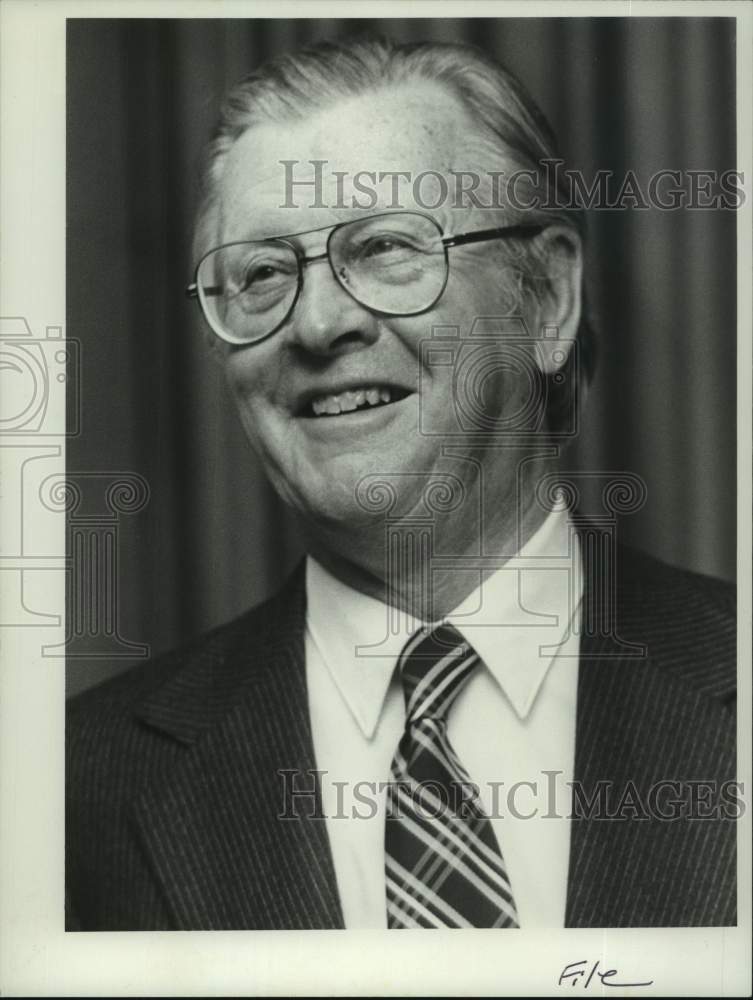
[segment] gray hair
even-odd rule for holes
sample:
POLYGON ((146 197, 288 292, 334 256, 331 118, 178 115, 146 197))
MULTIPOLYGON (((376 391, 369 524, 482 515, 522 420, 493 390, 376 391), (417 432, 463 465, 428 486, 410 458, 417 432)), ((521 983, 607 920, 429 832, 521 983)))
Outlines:
MULTIPOLYGON (((536 207, 525 213, 530 221, 557 221, 573 229, 582 240, 586 239, 584 211, 570 206, 570 193, 565 186, 565 171, 540 170, 541 162, 558 158, 555 136, 539 108, 516 77, 479 49, 465 44, 427 42, 398 44, 382 37, 364 37, 335 42, 322 42, 268 61, 238 83, 228 94, 222 106, 216 128, 206 148, 194 240, 194 253, 199 258, 217 240, 218 192, 227 153, 239 137, 254 125, 300 120, 343 99, 409 81, 423 80, 442 84, 456 96, 479 128, 479 135, 488 138, 503 157, 513 158, 547 184, 563 185, 555 190, 533 190, 539 196, 536 207)), ((548 428, 556 432, 575 410, 577 394, 591 380, 596 360, 595 336, 586 315, 585 298, 576 346, 558 377, 549 379, 546 389, 548 428)), ((534 262, 536 251, 520 249, 517 258, 534 262)), ((540 268, 529 269, 527 287, 536 295, 534 272, 540 268)))

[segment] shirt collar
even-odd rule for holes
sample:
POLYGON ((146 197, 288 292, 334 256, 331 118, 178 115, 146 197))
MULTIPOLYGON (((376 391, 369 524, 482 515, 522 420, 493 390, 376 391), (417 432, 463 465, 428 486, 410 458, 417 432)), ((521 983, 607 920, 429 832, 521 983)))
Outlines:
MULTIPOLYGON (((553 511, 523 548, 462 601, 444 620, 451 622, 474 647, 519 718, 524 720, 531 711, 582 594, 582 573, 573 571, 579 557, 578 540, 566 510, 553 511)), ((342 583, 309 556, 306 565, 307 630, 334 682, 366 738, 371 738, 376 730, 391 679, 403 647, 422 622, 342 583)))

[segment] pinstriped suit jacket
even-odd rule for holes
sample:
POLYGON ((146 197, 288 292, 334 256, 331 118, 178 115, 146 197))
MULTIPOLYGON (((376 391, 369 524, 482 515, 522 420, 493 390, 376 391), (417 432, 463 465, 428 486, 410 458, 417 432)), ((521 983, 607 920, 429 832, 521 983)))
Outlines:
MULTIPOLYGON (((342 928, 342 916, 325 822, 298 801, 296 820, 279 820, 285 806, 279 769, 315 769, 305 681, 304 645, 305 585, 301 566, 278 596, 188 647, 130 671, 70 702, 68 719, 66 897, 68 930, 342 928)), ((734 589, 727 584, 669 567, 634 550, 618 549, 616 581, 599 579, 586 558, 578 688, 575 772, 583 796, 572 821, 566 923, 570 927, 729 925, 736 921, 736 831, 727 782, 734 780, 736 644, 734 589), (678 819, 661 819, 672 814, 671 798, 680 802, 678 819)))

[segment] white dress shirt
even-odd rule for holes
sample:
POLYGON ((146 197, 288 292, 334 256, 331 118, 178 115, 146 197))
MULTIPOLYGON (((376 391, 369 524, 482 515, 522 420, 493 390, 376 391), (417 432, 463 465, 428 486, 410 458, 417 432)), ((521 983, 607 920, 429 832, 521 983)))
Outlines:
MULTIPOLYGON (((578 542, 566 511, 553 511, 515 558, 508 561, 444 619, 455 625, 483 660, 452 706, 448 719, 448 737, 475 785, 500 847, 511 883, 521 927, 564 927, 568 873, 570 786, 573 777, 581 586, 578 542)), ((316 765, 321 774, 322 799, 346 928, 386 928, 384 856, 384 783, 389 782, 391 762, 404 728, 405 710, 396 664, 402 647, 422 623, 344 585, 310 557, 307 562, 306 672, 316 765)))

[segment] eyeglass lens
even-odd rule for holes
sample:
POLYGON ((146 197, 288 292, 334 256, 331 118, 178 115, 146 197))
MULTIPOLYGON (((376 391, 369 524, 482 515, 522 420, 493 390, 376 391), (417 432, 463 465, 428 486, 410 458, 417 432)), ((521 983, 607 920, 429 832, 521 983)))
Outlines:
MULTIPOLYGON (((440 230, 431 219, 414 213, 392 213, 353 221, 332 230, 327 248, 332 270, 340 284, 356 300, 369 309, 391 315, 413 315, 430 308, 442 293, 447 277, 447 261, 440 230)), ((267 336, 284 322, 295 302, 302 279, 298 255, 288 242, 265 241, 233 244, 218 248, 204 258, 198 272, 199 296, 210 323, 220 335, 237 342, 249 343, 267 336)))

